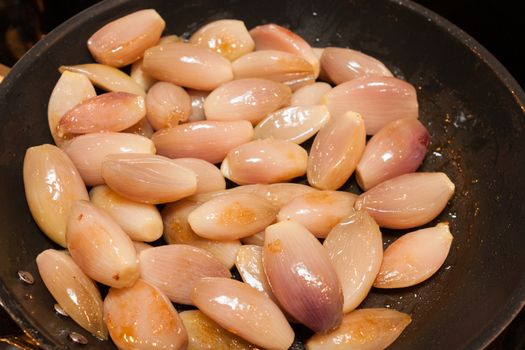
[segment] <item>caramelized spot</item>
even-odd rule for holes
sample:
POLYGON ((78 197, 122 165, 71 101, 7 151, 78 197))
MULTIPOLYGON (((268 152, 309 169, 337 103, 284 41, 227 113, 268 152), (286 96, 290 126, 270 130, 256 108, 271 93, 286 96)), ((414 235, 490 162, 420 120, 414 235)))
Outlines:
POLYGON ((80 222, 83 218, 85 216, 81 213, 80 215, 79 213, 78 219, 80 222))
POLYGON ((316 204, 331 204, 337 201, 335 197, 332 193, 328 192, 318 191, 320 192, 307 193, 304 197, 305 201, 309 204, 315 205, 316 204))
POLYGON ((118 272, 117 274, 113 275, 112 278, 117 281, 120 279, 120 276, 118 272))
POLYGON ((248 225, 256 221, 257 217, 256 213, 252 210, 244 206, 240 202, 236 201, 225 209, 220 215, 218 220, 220 224, 225 225, 248 225))
POLYGON ((280 239, 277 239, 272 242, 268 243, 268 245, 267 246, 269 251, 273 253, 281 253, 283 250, 280 239))
POLYGON ((173 220, 169 224, 169 228, 174 234, 174 238, 176 242, 181 243, 187 243, 192 241, 196 238, 191 229, 191 226, 185 221, 178 218, 173 220))

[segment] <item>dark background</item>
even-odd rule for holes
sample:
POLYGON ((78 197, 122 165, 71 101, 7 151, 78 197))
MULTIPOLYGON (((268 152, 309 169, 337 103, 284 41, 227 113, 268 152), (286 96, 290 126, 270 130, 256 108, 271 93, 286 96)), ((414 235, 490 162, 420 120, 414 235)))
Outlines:
MULTIPOLYGON (((418 0, 417 2, 439 14, 458 26, 472 36, 497 58, 509 71, 523 88, 525 85, 525 51, 522 46, 524 29, 520 1, 503 0, 499 1, 451 0, 418 0)), ((0 63, 11 66, 37 41, 46 33, 70 17, 98 1, 90 0, 78 0, 74 1, 56 0, 0 0, 0 63)), ((506 330, 496 340, 488 349, 493 350, 525 350, 525 314, 523 310, 506 330)), ((0 335, 10 332, 14 329, 4 313, 0 309, 0 335)), ((10 349, 4 345, 0 344, 0 349, 10 349)), ((458 314, 452 317, 462 317, 458 314)))

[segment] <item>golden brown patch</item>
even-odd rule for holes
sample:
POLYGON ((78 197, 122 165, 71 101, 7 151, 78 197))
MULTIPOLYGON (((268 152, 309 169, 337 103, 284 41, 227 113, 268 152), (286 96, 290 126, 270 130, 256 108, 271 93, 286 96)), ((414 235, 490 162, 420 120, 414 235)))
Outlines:
POLYGON ((255 212, 249 208, 243 206, 240 202, 235 202, 227 207, 221 214, 218 219, 218 222, 223 225, 249 225, 257 220, 257 216, 255 212))
POLYGON ((84 215, 82 213, 78 216, 78 220, 81 221, 83 219, 84 215))
POLYGON ((333 194, 329 192, 320 191, 318 192, 308 193, 303 197, 307 203, 312 205, 321 204, 332 204, 336 202, 336 198, 333 194))
POLYGON ((267 247, 270 252, 275 253, 281 253, 283 250, 280 239, 277 239, 267 244, 267 247))
POLYGON ((112 278, 117 281, 120 279, 120 276, 118 272, 117 274, 113 275, 112 278))

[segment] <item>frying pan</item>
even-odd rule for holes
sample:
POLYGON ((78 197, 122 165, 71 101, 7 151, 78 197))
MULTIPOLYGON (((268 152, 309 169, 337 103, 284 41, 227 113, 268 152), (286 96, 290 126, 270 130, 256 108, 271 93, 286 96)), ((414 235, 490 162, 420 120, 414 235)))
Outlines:
MULTIPOLYGON (((230 1, 199 0, 185 1, 143 0, 119 0, 100 3, 74 17, 48 35, 17 63, 0 88, 0 288, 0 302, 28 336, 45 349, 113 349, 111 342, 101 342, 53 310, 54 301, 39 278, 34 257, 43 250, 57 247, 41 233, 32 219, 25 201, 22 178, 22 162, 25 151, 30 146, 51 142, 46 113, 49 95, 59 76, 57 67, 62 64, 76 64, 92 61, 85 45, 87 38, 105 23, 130 12, 147 7, 155 8, 167 21, 166 33, 190 33, 206 22, 222 18, 236 18, 244 20, 249 28, 261 23, 274 22, 291 28, 315 46, 349 46, 379 58, 396 74, 416 86, 420 107, 420 119, 429 129, 432 137, 428 155, 421 169, 425 171, 444 171, 456 183, 456 193, 446 209, 434 222, 449 221, 454 238, 450 254, 441 270, 429 280, 415 287, 385 291, 373 290, 363 305, 389 307, 412 314, 413 322, 393 345, 391 349, 476 349, 484 347, 497 336, 520 310, 525 302, 525 207, 522 203, 525 183, 519 179, 525 171, 525 94, 504 68, 478 43, 449 22, 420 6, 406 0, 351 0, 347 1, 315 0, 300 3, 292 0, 230 1), (22 269, 36 277, 33 285, 22 283, 17 274, 22 269), (71 331, 85 335, 88 345, 78 345, 68 338, 71 331)), ((309 332, 299 327, 295 349, 300 349, 309 332)), ((401 232, 384 231, 385 245, 401 232)), ((350 181, 346 188, 356 192, 357 187, 350 181)))

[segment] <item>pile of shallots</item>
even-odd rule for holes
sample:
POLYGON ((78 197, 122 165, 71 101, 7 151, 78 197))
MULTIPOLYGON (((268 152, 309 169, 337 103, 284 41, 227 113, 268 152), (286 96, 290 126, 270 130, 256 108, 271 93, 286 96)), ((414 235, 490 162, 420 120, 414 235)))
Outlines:
POLYGON ((50 293, 73 320, 101 340, 109 335, 119 349, 288 349, 294 341, 294 332, 289 323, 301 323, 316 333, 306 343, 307 349, 383 349, 393 342, 411 321, 410 316, 388 308, 356 309, 372 288, 400 288, 414 285, 432 276, 445 261, 452 239, 447 222, 403 235, 384 250, 380 228, 407 229, 427 224, 444 209, 455 187, 444 173, 415 173, 427 151, 430 134, 418 120, 418 106, 415 87, 397 78, 379 61, 360 52, 342 48, 313 49, 301 37, 275 24, 262 25, 248 31, 241 20, 219 20, 203 26, 186 41, 173 35, 161 37, 166 24, 155 10, 141 10, 109 23, 93 34, 86 45, 97 63, 64 66, 48 104, 49 128, 57 146, 45 145, 28 148, 24 162, 24 181, 27 200, 36 223, 49 238, 68 250, 47 249, 37 257, 38 270, 50 293), (363 194, 336 191, 354 174, 363 194), (199 309, 177 313, 172 303, 192 305, 199 309), (111 287, 103 301, 95 282, 111 287), (288 182, 305 175, 310 186, 288 182), (169 244, 155 247, 145 244, 162 238, 169 244), (230 278, 234 265, 245 283, 230 278), (300 144, 315 136, 308 153, 300 144), (240 186, 227 189, 225 178, 240 186), (131 64, 130 75, 118 69, 131 64), (97 94, 94 86, 108 92, 97 94))

